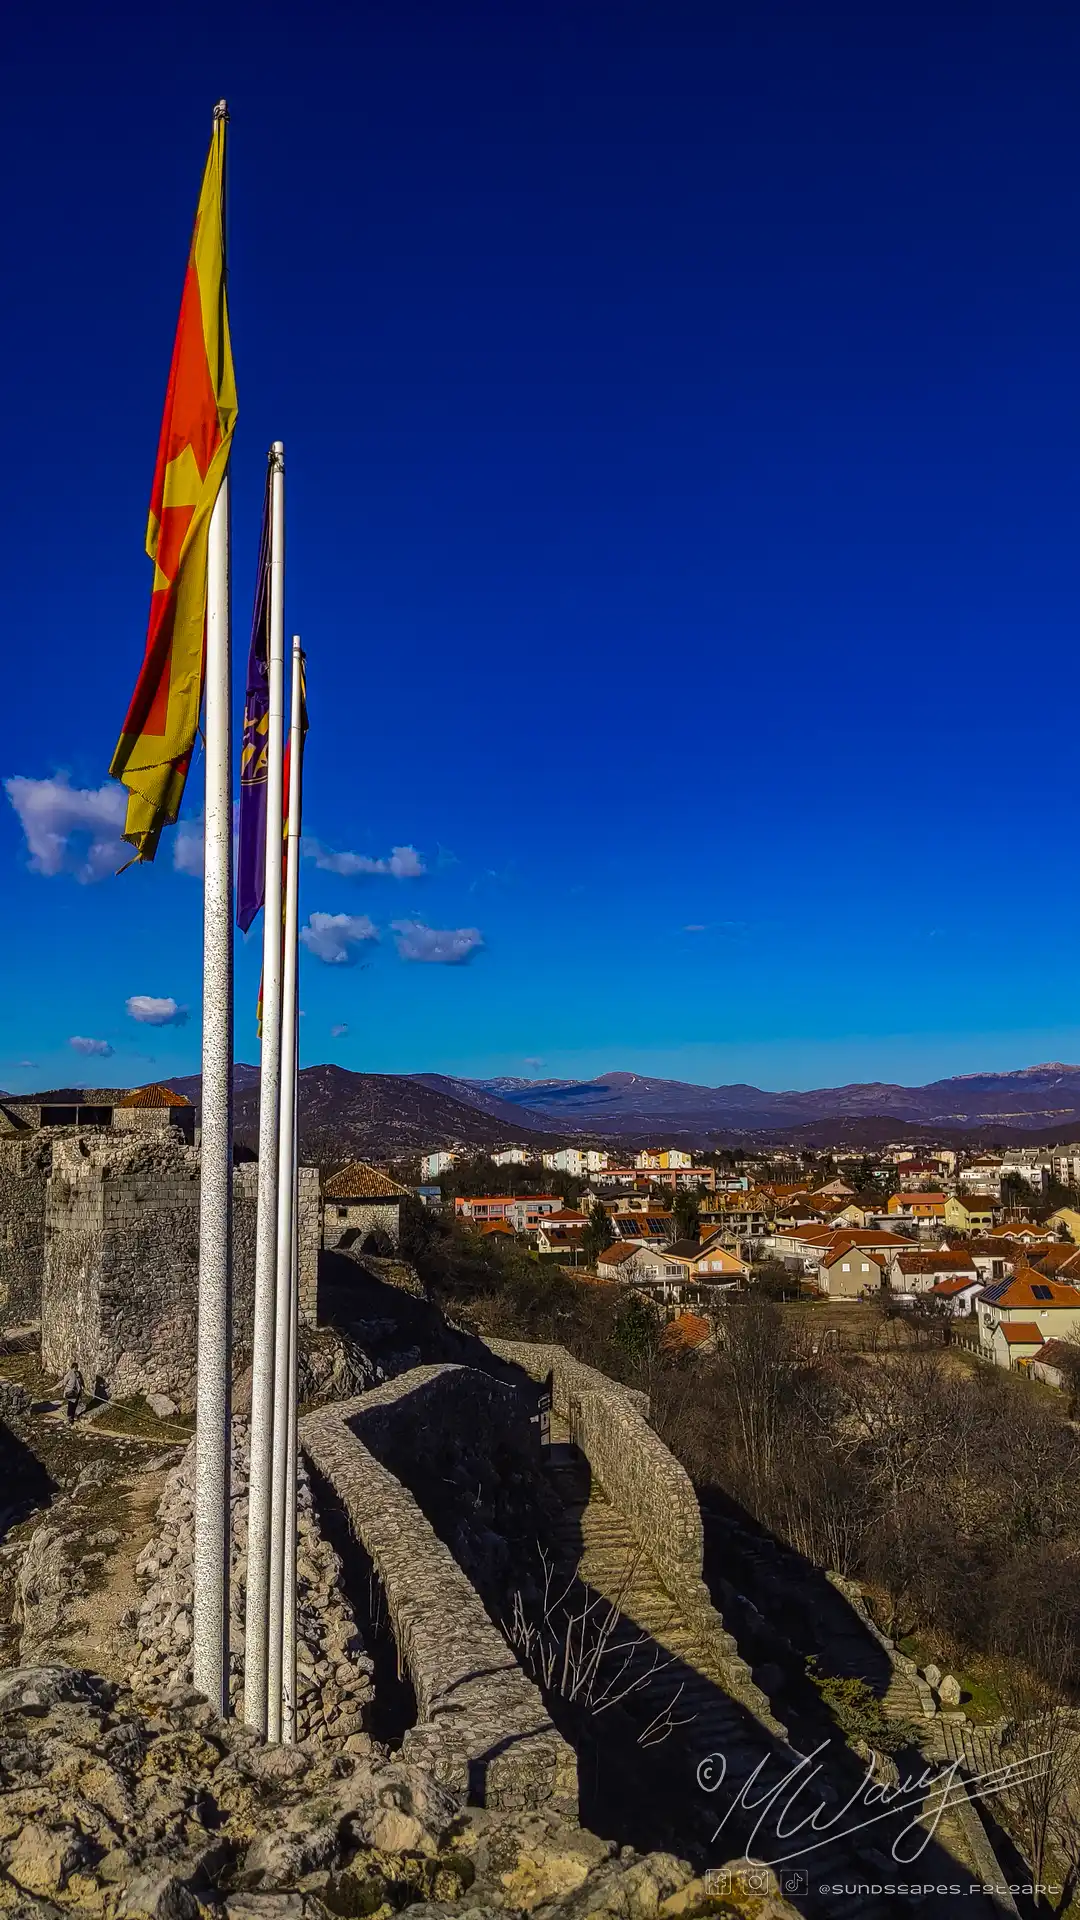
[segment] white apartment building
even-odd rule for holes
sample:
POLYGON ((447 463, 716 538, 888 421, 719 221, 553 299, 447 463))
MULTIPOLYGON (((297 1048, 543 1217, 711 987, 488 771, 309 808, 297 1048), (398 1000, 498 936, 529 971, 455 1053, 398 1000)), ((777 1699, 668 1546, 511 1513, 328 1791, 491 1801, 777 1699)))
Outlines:
POLYGON ((1055 1180, 1065 1186, 1080 1186, 1080 1145, 1074 1144, 1055 1151, 1052 1156, 1052 1173, 1055 1180))
POLYGON ((421 1176, 425 1184, 437 1180, 440 1175, 454 1165, 457 1155, 454 1150, 437 1150, 421 1156, 421 1176))
POLYGON ((519 1146, 511 1146, 493 1153, 491 1157, 493 1164, 500 1166, 526 1164, 534 1157, 527 1148, 519 1146))
POLYGON ((1044 1194, 1048 1188, 1052 1165, 1051 1155, 1044 1155, 1021 1155, 1002 1160, 1000 1168, 1001 1179, 1011 1175, 1020 1177, 1036 1192, 1044 1194))
POLYGON ((543 1151, 542 1160, 545 1168, 566 1173, 576 1177, 603 1171, 608 1165, 608 1154, 602 1150, 567 1147, 562 1149, 543 1151))

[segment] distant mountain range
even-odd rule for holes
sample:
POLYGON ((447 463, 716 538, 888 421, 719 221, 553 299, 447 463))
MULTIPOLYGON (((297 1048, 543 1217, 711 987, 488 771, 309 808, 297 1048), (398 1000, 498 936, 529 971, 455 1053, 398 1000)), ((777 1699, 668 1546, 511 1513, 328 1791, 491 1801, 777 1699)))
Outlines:
POLYGON ((492 1104, 515 1110, 524 1125, 549 1127, 563 1133, 614 1136, 653 1134, 662 1129, 681 1135, 803 1135, 825 1127, 841 1131, 870 1124, 886 1138, 899 1127, 947 1129, 1035 1129, 1055 1135, 1080 1128, 1080 1066, 1048 1063, 1011 1072, 958 1076, 914 1088, 888 1083, 858 1083, 803 1092, 770 1092, 745 1084, 710 1087, 616 1071, 589 1080, 457 1079, 422 1075, 425 1085, 437 1084, 455 1099, 491 1111, 492 1104))
MULTIPOLYGON (((742 1083, 714 1088, 618 1071, 587 1080, 466 1079, 434 1074, 405 1076, 360 1074, 330 1064, 305 1068, 300 1075, 300 1124, 302 1153, 324 1163, 353 1155, 391 1157, 452 1144, 487 1148, 516 1140, 538 1148, 560 1139, 587 1138, 630 1146, 666 1138, 681 1145, 704 1147, 749 1141, 825 1145, 878 1145, 901 1134, 914 1139, 955 1133, 986 1140, 1022 1133, 1027 1140, 1080 1138, 1080 1065, 1049 1063, 1011 1072, 958 1076, 917 1087, 869 1082, 803 1092, 769 1092, 742 1083)), ((237 1138, 254 1147, 258 1124, 258 1068, 241 1063, 235 1069, 237 1138)), ((166 1083, 198 1103, 200 1076, 189 1076, 166 1083)))

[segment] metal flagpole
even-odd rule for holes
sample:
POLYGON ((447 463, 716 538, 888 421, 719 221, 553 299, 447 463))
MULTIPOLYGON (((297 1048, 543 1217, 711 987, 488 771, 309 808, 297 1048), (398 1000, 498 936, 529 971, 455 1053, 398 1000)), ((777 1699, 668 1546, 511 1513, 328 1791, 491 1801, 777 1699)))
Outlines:
POLYGON ((232 1133, 232 782, 229 530, 229 477, 225 473, 209 528, 205 685, 204 935, 199 1275, 198 1288, 196 1464, 194 1529, 193 1682, 224 1718, 229 1705, 229 1623, 231 1360, 230 1354, 232 1133))
POLYGON ((297 1033, 298 894, 302 741, 301 703, 302 685, 300 639, 294 635, 292 649, 290 752, 285 900, 284 962, 282 985, 282 1060, 279 1149, 273 1457, 268 1666, 268 1738, 280 1741, 282 1732, 286 1492, 289 1440, 289 1326, 292 1313, 292 1257, 296 1138, 295 1134, 297 1033))
POLYGON ((281 1063, 283 722, 284 718, 284 447, 276 441, 270 450, 271 478, 269 566, 268 710, 259 1149, 253 1332, 245 1647, 244 1719, 265 1736, 268 1725, 268 1634, 276 1317, 279 1111, 281 1063))
POLYGON ((294 1108, 294 1174, 291 1276, 290 1345, 288 1376, 288 1448, 286 1468, 283 1610, 282 1691, 283 1700, 282 1739, 290 1745, 295 1741, 297 1570, 298 1375, 299 1263, 298 1019, 296 1025, 297 1053, 294 1108))

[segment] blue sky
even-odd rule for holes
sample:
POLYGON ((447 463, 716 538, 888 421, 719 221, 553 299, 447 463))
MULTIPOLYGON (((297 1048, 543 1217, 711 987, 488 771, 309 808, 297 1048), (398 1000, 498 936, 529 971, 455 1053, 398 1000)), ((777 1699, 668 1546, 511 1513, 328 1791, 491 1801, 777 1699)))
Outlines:
MULTIPOLYGON (((2 605, 10 695, 1 776, 24 780, 0 814, 7 937, 0 952, 0 1085, 133 1081, 198 1067, 201 898, 166 837, 155 867, 112 877, 110 799, 64 799, 101 790, 142 649, 149 585, 142 534, 179 289, 213 100, 230 100, 232 314, 240 405, 234 473, 237 681, 242 682, 265 448, 280 435, 288 458, 288 622, 309 648, 308 831, 324 850, 423 873, 333 871, 356 862, 306 860, 301 912, 348 919, 317 931, 303 962, 303 1057, 367 1069, 586 1075, 614 1067, 785 1087, 1080 1058, 1074 829, 1080 411, 1080 189, 1075 122, 1080 16, 1056 5, 599 4, 599 0, 139 9, 23 8, 8 28, 3 94, 9 294, 0 312, 6 369, 2 605)), ((238 950, 237 1052, 253 1059, 258 941, 238 950)))

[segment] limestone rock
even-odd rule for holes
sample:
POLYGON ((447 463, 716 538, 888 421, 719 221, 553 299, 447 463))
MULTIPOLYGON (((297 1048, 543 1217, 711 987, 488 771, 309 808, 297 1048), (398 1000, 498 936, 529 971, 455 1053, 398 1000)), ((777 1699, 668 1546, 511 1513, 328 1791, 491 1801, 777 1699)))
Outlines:
POLYGON ((933 1664, 928 1664, 923 1670, 926 1681, 932 1688, 936 1689, 940 1687, 942 1676, 940 1668, 933 1664))
POLYGON ((7 1871, 20 1887, 33 1894, 48 1895, 62 1890, 84 1856, 84 1843, 74 1827, 66 1825, 51 1828, 34 1821, 26 1821, 7 1854, 7 1871))
POLYGON ((178 1415, 180 1410, 178 1404, 168 1396, 160 1392, 148 1391, 143 1396, 147 1405, 154 1414, 160 1418, 166 1419, 178 1415))
POLYGON ((959 1681, 951 1674, 945 1674, 941 1679, 937 1689, 939 1698, 943 1706, 954 1708, 959 1707, 962 1699, 962 1689, 959 1681))

